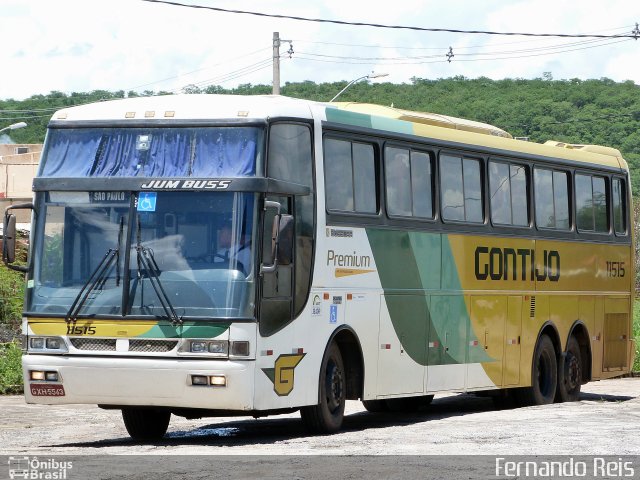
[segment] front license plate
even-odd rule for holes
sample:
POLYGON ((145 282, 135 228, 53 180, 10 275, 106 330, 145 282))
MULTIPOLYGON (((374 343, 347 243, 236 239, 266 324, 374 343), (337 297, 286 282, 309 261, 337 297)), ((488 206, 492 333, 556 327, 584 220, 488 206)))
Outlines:
POLYGON ((61 396, 65 396, 64 386, 60 384, 42 385, 44 384, 30 384, 30 391, 33 396, 54 396, 56 397, 61 396))

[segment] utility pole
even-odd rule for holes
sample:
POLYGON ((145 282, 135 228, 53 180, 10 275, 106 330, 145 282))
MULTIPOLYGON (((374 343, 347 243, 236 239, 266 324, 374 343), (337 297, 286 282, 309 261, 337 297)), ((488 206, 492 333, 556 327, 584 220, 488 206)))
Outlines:
POLYGON ((279 53, 280 43, 279 32, 274 32, 273 35, 273 80, 272 95, 280 95, 280 64, 279 53))
POLYGON ((281 40, 279 36, 279 32, 273 32, 273 80, 272 95, 280 95, 280 47, 282 42, 288 42, 290 46, 288 53, 290 57, 293 53, 292 40, 281 40))

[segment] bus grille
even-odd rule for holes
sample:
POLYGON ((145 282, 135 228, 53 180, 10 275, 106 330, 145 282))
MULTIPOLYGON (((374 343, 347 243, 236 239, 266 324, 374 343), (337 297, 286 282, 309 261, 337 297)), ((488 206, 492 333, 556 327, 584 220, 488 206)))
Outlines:
POLYGON ((71 338, 70 341, 75 348, 79 350, 104 351, 116 351, 116 339, 106 339, 84 338, 71 338))
POLYGON ((174 349, 179 342, 176 340, 158 340, 138 339, 134 339, 129 341, 129 351, 134 352, 146 352, 150 353, 157 352, 168 352, 174 349))

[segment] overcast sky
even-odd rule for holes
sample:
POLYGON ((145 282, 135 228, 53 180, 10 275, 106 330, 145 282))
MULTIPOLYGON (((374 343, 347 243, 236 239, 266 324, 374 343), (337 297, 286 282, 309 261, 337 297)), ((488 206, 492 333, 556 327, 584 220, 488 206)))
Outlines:
MULTIPOLYGON (((0 0, 0 99, 23 98, 56 90, 68 93, 96 90, 157 90, 179 91, 186 85, 235 87, 240 84, 272 84, 272 34, 279 31, 281 39, 292 41, 292 58, 285 55, 290 43, 282 43, 281 83, 310 80, 317 83, 352 80, 373 71, 390 75, 375 82, 409 83, 412 77, 435 79, 461 75, 471 78, 537 78, 548 72, 556 79, 608 77, 616 81, 631 80, 640 85, 640 39, 572 39, 442 33, 339 25, 269 18, 152 3, 135 0, 0 0), (451 46, 454 55, 449 63, 446 56, 451 46)), ((446 0, 403 0, 378 2, 357 0, 288 1, 274 0, 176 0, 182 3, 283 15, 432 28, 518 32, 580 34, 630 34, 640 20, 640 1, 636 0, 446 0)))

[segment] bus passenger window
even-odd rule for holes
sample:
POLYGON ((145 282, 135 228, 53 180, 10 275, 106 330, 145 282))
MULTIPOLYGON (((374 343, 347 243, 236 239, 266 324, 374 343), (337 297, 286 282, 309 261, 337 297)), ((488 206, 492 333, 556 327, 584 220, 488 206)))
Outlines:
POLYGON ((445 220, 463 221, 479 223, 483 222, 482 199, 482 191, 480 173, 480 161, 446 155, 440 156, 442 215, 445 220))
POLYGON ((626 202, 625 183, 620 179, 614 178, 612 183, 613 195, 613 214, 614 230, 617 235, 625 235, 627 231, 626 222, 626 202))
POLYGON ((568 189, 568 174, 565 172, 539 168, 535 168, 534 173, 535 207, 536 207, 536 225, 541 228, 561 229, 568 230, 570 227, 569 208, 568 189))
POLYGON ((529 226, 528 209, 527 180, 527 174, 524 166, 516 165, 511 165, 490 161, 489 166, 490 196, 491 210, 491 219, 494 224, 504 225, 529 226))
POLYGON ((426 153, 414 151, 406 148, 389 147, 385 148, 385 165, 387 210, 390 215, 405 216, 412 216, 424 218, 433 218, 432 181, 432 174, 431 157, 426 153))
POLYGON ((324 144, 326 207, 330 211, 335 211, 365 213, 373 214, 377 213, 378 207, 376 181, 375 159, 373 146, 369 144, 326 138, 324 144))
POLYGON ((491 215, 491 219, 494 224, 498 224, 507 225, 512 224, 511 191, 509 175, 509 165, 495 162, 489 162, 489 169, 490 193, 491 215))
POLYGON ((408 216, 412 216, 411 195, 411 169, 409 161, 410 152, 408 149, 394 148, 387 147, 385 150, 385 172, 386 188, 387 208, 389 215, 408 216))
POLYGON ((377 213, 376 181, 373 148, 371 145, 354 143, 352 149, 353 155, 354 189, 355 211, 365 213, 377 213))
POLYGON ((418 217, 429 218, 433 218, 433 185, 432 162, 429 154, 418 152, 412 152, 411 159, 411 177, 412 187, 413 215, 418 217))
POLYGON ((596 176, 576 174, 575 180, 576 190, 576 198, 577 226, 580 231, 587 231, 607 233, 609 229, 607 210, 607 199, 605 178, 596 176))

